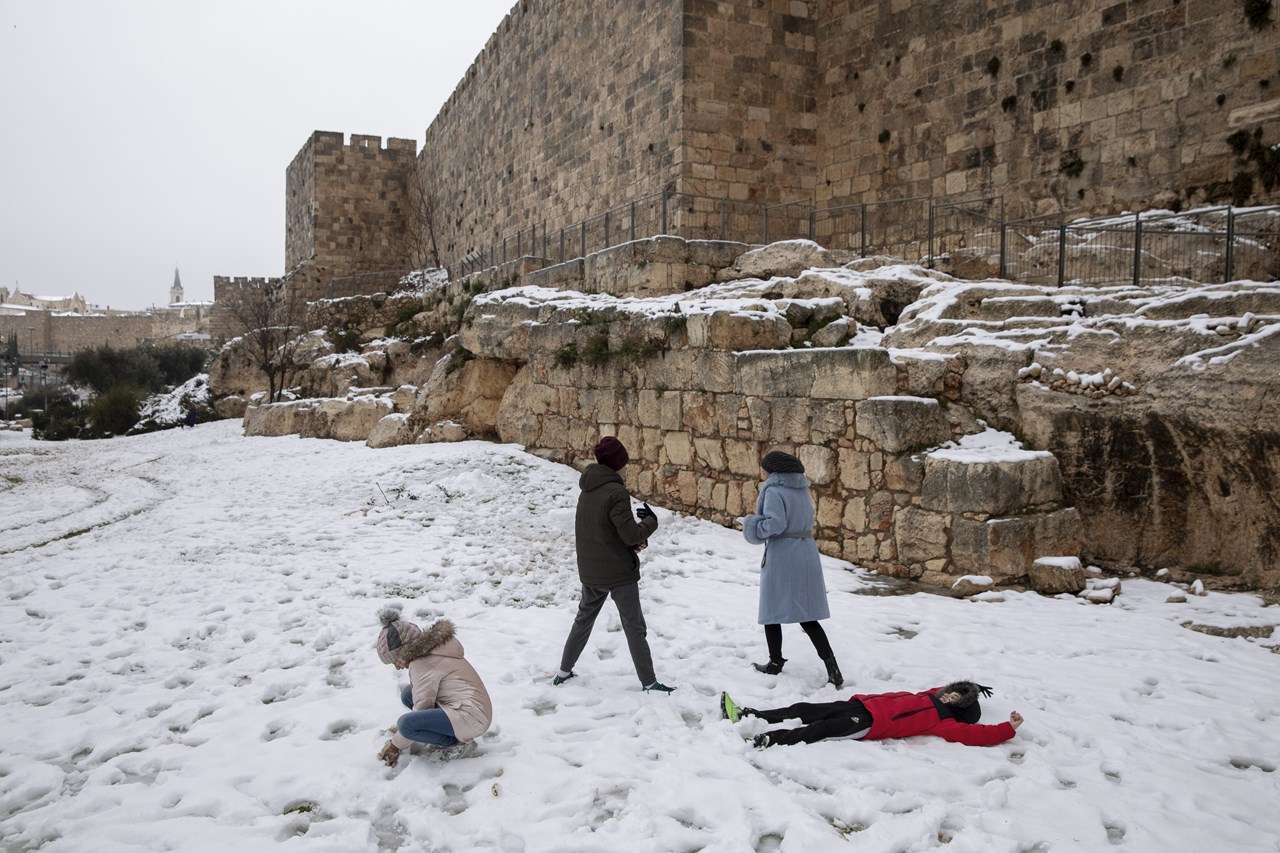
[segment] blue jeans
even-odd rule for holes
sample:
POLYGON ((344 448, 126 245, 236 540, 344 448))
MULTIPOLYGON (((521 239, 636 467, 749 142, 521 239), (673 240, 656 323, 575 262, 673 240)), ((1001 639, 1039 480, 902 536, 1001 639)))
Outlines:
MULTIPOLYGON (((408 740, 446 747, 458 744, 451 724, 445 712, 437 707, 429 709, 409 712, 401 716, 397 723, 399 734, 408 740)), ((407 684, 401 692, 402 703, 408 708, 413 709, 412 686, 407 684)))

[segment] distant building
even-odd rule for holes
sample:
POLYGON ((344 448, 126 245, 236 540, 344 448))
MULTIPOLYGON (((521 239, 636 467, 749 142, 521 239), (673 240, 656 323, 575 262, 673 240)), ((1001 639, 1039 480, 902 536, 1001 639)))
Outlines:
POLYGON ((180 280, 179 272, 177 267, 175 267, 174 283, 170 289, 170 295, 169 304, 173 305, 184 302, 184 290, 180 280))

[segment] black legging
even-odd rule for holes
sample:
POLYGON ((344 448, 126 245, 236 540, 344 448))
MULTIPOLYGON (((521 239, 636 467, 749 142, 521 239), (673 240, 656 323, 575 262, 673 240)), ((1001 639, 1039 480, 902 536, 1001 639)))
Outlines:
MULTIPOLYGON (((818 621, 809 621, 800 623, 802 629, 810 639, 819 655, 824 661, 833 657, 833 652, 825 632, 818 621)), ((780 624, 768 624, 764 626, 770 661, 782 661, 782 628, 780 624)))
POLYGON ((782 708, 766 710, 751 710, 751 714, 771 723, 778 723, 788 719, 799 719, 805 725, 792 729, 779 729, 766 732, 770 744, 789 745, 800 743, 813 743, 826 738, 847 737, 870 728, 872 721, 870 713, 859 700, 851 700, 823 703, 798 703, 782 708))

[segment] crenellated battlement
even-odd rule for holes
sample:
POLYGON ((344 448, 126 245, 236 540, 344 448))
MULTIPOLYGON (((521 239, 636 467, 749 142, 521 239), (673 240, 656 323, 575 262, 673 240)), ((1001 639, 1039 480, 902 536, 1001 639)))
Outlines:
POLYGON ((286 178, 286 268, 293 269, 308 263, 322 264, 333 275, 403 267, 405 216, 409 205, 408 191, 416 163, 417 143, 413 140, 352 133, 349 140, 340 132, 317 131, 307 140, 288 168, 286 178))

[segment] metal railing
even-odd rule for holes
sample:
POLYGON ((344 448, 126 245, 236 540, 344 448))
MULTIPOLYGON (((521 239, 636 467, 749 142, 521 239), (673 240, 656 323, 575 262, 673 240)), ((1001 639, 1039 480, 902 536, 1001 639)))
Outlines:
POLYGON ((1005 222, 1002 277, 1035 284, 1138 285, 1164 280, 1180 280, 1209 283, 1249 279, 1271 281, 1280 279, 1280 205, 1238 210, 1228 206, 1174 213, 1161 212, 1069 221, 1062 215, 1005 222))
POLYGON ((1068 283, 1102 286, 1179 279, 1209 283, 1241 279, 1280 280, 1280 206, 1250 208, 1216 207, 1180 213, 1156 212, 1070 221, 1062 214, 1006 221, 1002 195, 952 201, 926 196, 818 208, 806 201, 777 204, 672 192, 651 194, 554 231, 539 222, 485 248, 472 250, 450 271, 458 277, 528 257, 546 265, 564 263, 627 242, 661 235, 760 244, 804 237, 827 248, 854 251, 861 257, 885 255, 932 267, 944 259, 952 270, 961 270, 970 262, 991 275, 1027 283, 1059 286, 1068 283))

